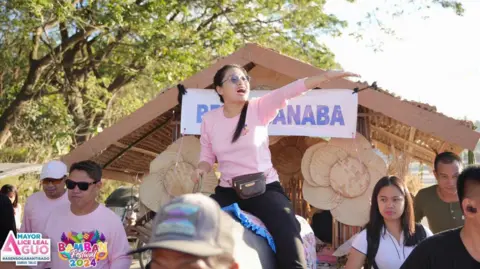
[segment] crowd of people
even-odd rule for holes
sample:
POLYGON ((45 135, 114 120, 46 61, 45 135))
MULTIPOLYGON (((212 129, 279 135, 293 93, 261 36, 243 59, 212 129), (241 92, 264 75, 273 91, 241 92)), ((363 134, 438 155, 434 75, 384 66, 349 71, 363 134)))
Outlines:
POLYGON ((464 224, 464 213, 460 202, 462 198, 457 195, 457 184, 465 184, 458 181, 463 167, 461 157, 451 152, 444 152, 437 155, 434 161, 434 174, 437 180, 438 184, 420 190, 414 198, 402 180, 396 177, 385 177, 378 182, 374 189, 371 201, 370 220, 365 229, 354 239, 346 268, 351 269, 360 269, 365 264, 374 268, 387 269, 400 268, 405 261, 417 246, 426 238, 439 233, 460 227, 464 224), (425 216, 429 227, 424 227, 420 222, 425 216))
MULTIPOLYGON (((306 262, 300 234, 300 227, 289 199, 279 181, 279 177, 271 162, 267 128, 279 110, 285 106, 288 100, 315 88, 320 88, 328 81, 356 75, 348 72, 326 72, 322 75, 301 79, 256 99, 249 100, 250 80, 246 71, 241 66, 227 65, 219 70, 214 78, 215 89, 224 105, 205 114, 202 122, 200 163, 190 178, 196 182, 211 170, 214 162, 218 162, 218 168, 222 176, 211 198, 201 194, 187 194, 173 199, 159 209, 153 222, 150 243, 132 252, 120 217, 96 200, 102 185, 102 168, 95 162, 87 160, 74 163, 69 168, 61 161, 50 161, 43 166, 40 176, 43 191, 35 193, 26 200, 22 220, 17 190, 9 185, 2 187, 0 197, 0 241, 2 245, 10 231, 25 233, 40 233, 51 240, 51 261, 39 263, 31 268, 56 269, 79 267, 122 269, 131 268, 132 254, 152 249, 152 261, 146 266, 153 269, 194 268, 238 268, 241 263, 234 254, 233 235, 222 220, 229 217, 221 208, 234 203, 261 219, 273 237, 276 247, 275 258, 279 269, 306 268, 306 262)), ((414 198, 402 178, 387 175, 378 181, 372 195, 369 221, 364 230, 354 237, 346 269, 370 268, 379 269, 439 269, 446 268, 453 269, 480 268, 480 216, 476 209, 480 206, 480 166, 463 167, 461 159, 455 153, 445 152, 437 155, 434 164, 434 174, 439 184, 421 190, 414 198), (425 216, 429 222, 428 228, 419 223, 425 216)), ((4 262, 1 266, 15 266, 4 262)))
MULTIPOLYGON (((125 230, 120 218, 111 210, 96 201, 102 184, 102 168, 97 163, 88 160, 79 162, 72 165, 69 171, 63 162, 54 160, 44 165, 40 174, 40 180, 43 191, 37 192, 27 198, 21 225, 18 229, 15 222, 2 228, 0 238, 2 246, 10 230, 20 233, 41 233, 43 237, 51 240, 51 262, 39 262, 37 266, 31 266, 31 268, 56 269, 78 267, 114 268, 125 269, 130 268, 133 259, 127 253, 130 249, 125 230)), ((2 202, 2 207, 10 207, 14 215, 13 221, 17 216, 13 206, 15 200, 8 199, 10 206, 2 202)), ((3 208, 2 219, 2 227, 4 216, 8 216, 8 209, 3 208)), ((9 198, 8 194, 3 196, 9 198)))

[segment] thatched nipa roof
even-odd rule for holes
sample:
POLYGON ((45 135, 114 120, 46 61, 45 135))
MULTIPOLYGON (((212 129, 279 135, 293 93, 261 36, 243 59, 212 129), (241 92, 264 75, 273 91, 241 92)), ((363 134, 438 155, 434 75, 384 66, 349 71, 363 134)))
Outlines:
MULTIPOLYGON (((450 150, 458 153, 464 149, 474 149, 480 138, 480 134, 474 131, 471 122, 451 118, 437 112, 435 107, 425 104, 404 100, 384 90, 367 89, 359 93, 359 118, 365 119, 363 124, 372 143, 387 154, 392 146, 396 149, 407 152, 411 158, 429 164, 433 161, 436 152, 450 150)), ((131 181, 148 173, 150 162, 179 136, 180 108, 177 101, 178 88, 172 87, 163 91, 155 98, 144 106, 78 147, 62 158, 69 165, 79 160, 92 159, 103 165, 105 178, 127 181, 131 181)), ((244 66, 252 78, 252 88, 276 88, 301 78, 320 74, 324 71, 311 65, 255 44, 249 44, 221 60, 181 82, 187 88, 210 88, 214 73, 224 64, 238 64, 244 66)), ((364 82, 353 82, 349 80, 330 81, 324 88, 342 88, 352 89, 356 87, 362 88, 368 85, 364 82)))

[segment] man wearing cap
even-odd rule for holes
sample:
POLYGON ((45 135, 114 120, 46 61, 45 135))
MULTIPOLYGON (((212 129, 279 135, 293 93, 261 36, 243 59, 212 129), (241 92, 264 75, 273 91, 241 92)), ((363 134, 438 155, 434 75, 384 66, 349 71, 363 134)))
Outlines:
POLYGON ((67 173, 67 166, 61 161, 54 160, 45 164, 42 168, 40 176, 40 183, 41 181, 43 191, 37 192, 28 197, 25 206, 23 220, 20 230, 21 233, 29 233, 36 232, 43 233, 43 228, 47 217, 53 209, 60 205, 69 204, 69 201, 66 193, 65 184, 65 180, 67 173))
POLYGON ((211 269, 232 269, 245 268, 249 269, 264 268, 275 268, 275 258, 268 246, 259 244, 254 246, 254 240, 250 240, 248 236, 257 236, 252 233, 241 233, 243 227, 226 213, 222 211, 218 204, 211 198, 202 194, 197 193, 183 195, 173 199, 158 211, 153 221, 152 232, 149 243, 142 247, 129 253, 131 254, 152 250, 152 259, 148 267, 152 269, 187 269, 192 268, 211 269))
POLYGON ((102 167, 90 160, 71 164, 69 176, 65 181, 70 204, 62 205, 53 210, 45 222, 44 235, 51 240, 51 260, 48 264, 43 263, 41 268, 64 269, 75 267, 83 268, 120 269, 130 269, 132 258, 127 254, 131 249, 122 222, 114 212, 96 201, 102 186, 102 167))

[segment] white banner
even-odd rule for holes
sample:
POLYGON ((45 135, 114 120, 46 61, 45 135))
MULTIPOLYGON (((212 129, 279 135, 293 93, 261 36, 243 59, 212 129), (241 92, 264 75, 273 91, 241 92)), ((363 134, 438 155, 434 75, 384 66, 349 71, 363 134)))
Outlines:
MULTIPOLYGON (((356 133, 358 101, 358 94, 352 94, 352 90, 346 89, 323 89, 309 91, 305 94, 289 100, 288 105, 279 112, 276 117, 271 123, 269 127, 269 135, 280 136, 298 136, 321 137, 353 138, 356 133)), ((181 129, 184 134, 195 135, 200 135, 201 122, 203 114, 222 105, 217 94, 214 90, 204 89, 187 89, 187 93, 183 96, 181 112, 181 129)), ((250 97, 254 98, 262 96, 269 91, 264 90, 258 90, 250 92, 250 97)))

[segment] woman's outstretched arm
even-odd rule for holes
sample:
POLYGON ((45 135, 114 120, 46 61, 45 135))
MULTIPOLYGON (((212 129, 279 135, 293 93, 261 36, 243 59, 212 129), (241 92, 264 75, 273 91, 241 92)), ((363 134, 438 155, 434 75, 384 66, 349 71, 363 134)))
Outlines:
POLYGON ((320 87, 327 82, 338 79, 348 77, 358 77, 359 75, 350 72, 334 71, 327 71, 321 75, 300 79, 278 89, 271 91, 267 94, 259 98, 258 103, 258 115, 262 123, 266 124, 273 120, 277 114, 279 109, 284 108, 287 104, 288 100, 301 95, 310 90, 317 87, 320 87))

